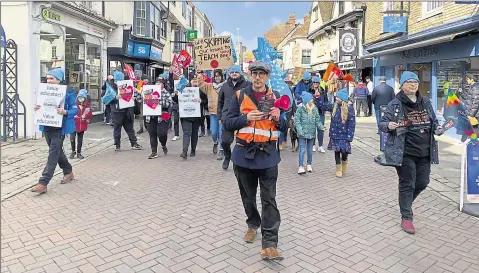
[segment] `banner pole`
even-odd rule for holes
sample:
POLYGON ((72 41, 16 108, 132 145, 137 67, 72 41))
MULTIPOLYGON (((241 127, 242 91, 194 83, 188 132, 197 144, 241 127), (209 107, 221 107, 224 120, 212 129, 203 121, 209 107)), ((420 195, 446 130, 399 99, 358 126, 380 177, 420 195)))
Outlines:
POLYGON ((465 181, 466 177, 465 176, 466 171, 467 173, 466 165, 467 149, 467 145, 468 145, 470 141, 468 138, 463 144, 461 156, 461 174, 460 193, 460 199, 459 210, 462 212, 464 204, 464 199, 465 181))

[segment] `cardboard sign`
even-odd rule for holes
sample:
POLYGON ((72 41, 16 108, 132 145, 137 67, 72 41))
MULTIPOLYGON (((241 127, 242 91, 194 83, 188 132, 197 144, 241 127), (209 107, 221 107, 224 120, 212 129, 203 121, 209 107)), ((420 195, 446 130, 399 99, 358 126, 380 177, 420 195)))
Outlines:
POLYGON ((123 81, 119 81, 117 82, 118 90, 118 95, 120 96, 119 103, 119 108, 122 109, 127 108, 134 107, 134 94, 135 90, 133 86, 133 80, 125 80, 123 81))
POLYGON ((64 108, 64 104, 66 93, 67 85, 56 85, 52 84, 40 83, 39 88, 36 104, 41 106, 39 110, 35 111, 34 124, 62 128, 63 115, 57 113, 57 108, 64 108))
POLYGON ((233 62, 231 42, 231 36, 219 36, 215 37, 211 37, 194 40, 195 46, 195 57, 197 69, 202 70, 211 70, 218 69, 229 68, 233 66, 233 62))
POLYGON ((201 112, 200 105, 201 101, 199 92, 199 87, 185 87, 182 91, 178 93, 179 113, 180 118, 201 117, 201 112))
POLYGON ((162 114, 162 108, 160 104, 161 94, 160 86, 158 85, 146 85, 144 86, 143 87, 143 115, 146 116, 158 116, 162 114))

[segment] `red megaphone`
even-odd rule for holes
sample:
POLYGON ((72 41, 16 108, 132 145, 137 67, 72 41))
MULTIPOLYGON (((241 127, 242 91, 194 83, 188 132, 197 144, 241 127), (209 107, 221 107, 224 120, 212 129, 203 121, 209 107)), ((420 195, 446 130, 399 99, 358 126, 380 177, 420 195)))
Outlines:
POLYGON ((289 109, 291 101, 289 97, 290 96, 284 95, 277 99, 276 99, 274 103, 274 107, 284 110, 285 110, 289 109))

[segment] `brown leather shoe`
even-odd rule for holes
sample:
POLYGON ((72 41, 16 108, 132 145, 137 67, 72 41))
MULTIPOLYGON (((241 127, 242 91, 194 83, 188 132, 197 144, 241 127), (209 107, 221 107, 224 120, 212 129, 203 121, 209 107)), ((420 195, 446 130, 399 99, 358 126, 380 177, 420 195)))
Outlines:
POLYGON ((261 256, 263 260, 283 260, 284 258, 280 255, 279 251, 275 248, 263 248, 261 251, 261 256))
POLYGON ((32 189, 31 187, 31 192, 36 192, 34 193, 42 194, 47 192, 47 186, 41 185, 42 184, 39 184, 35 185, 32 189))
POLYGON ((65 175, 64 176, 60 183, 63 184, 65 184, 71 182, 74 178, 73 172, 70 173, 65 175))
POLYGON ((244 236, 244 241, 247 243, 253 243, 256 237, 257 233, 258 232, 254 229, 249 228, 246 232, 244 236))

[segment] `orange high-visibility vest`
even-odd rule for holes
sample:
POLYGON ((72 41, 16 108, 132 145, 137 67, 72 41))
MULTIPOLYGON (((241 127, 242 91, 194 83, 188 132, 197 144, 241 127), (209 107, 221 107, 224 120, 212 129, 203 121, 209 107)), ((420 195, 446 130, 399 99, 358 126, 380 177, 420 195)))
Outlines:
MULTIPOLYGON (((279 137, 279 133, 273 120, 267 119, 263 120, 250 122, 248 126, 241 129, 237 131, 236 136, 237 138, 249 143, 253 142, 257 143, 261 143, 273 141, 277 141, 279 137)), ((245 115, 254 110, 258 110, 257 106, 251 98, 242 90, 238 90, 236 93, 237 98, 241 100, 240 103, 240 112, 245 115), (243 96, 242 100, 240 99, 241 95, 241 92, 243 92, 243 96)), ((265 95, 271 95, 272 91, 269 89, 265 95)))

